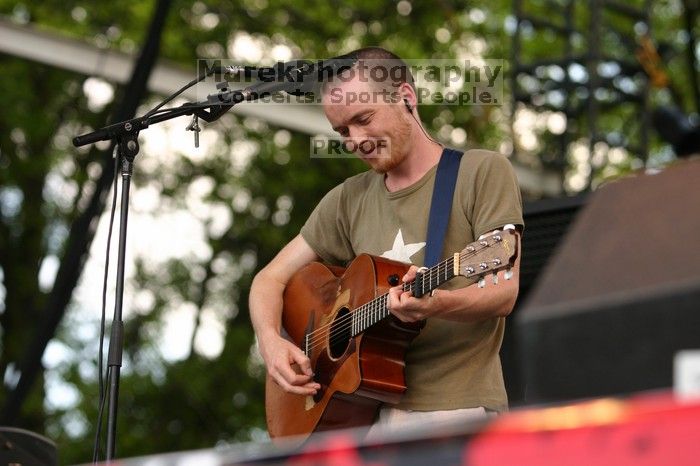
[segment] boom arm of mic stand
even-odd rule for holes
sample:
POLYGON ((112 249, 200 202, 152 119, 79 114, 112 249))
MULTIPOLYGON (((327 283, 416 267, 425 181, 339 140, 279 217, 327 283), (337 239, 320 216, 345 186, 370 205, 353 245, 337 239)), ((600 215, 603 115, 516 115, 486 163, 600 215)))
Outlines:
POLYGON ((238 102, 235 100, 231 100, 225 103, 214 103, 210 102, 188 103, 182 105, 164 112, 153 115, 147 118, 139 117, 113 124, 102 128, 92 132, 74 137, 72 142, 75 147, 79 147, 105 140, 113 140, 125 135, 137 133, 142 130, 153 124, 179 117, 194 114, 208 122, 216 121, 219 118, 238 102))

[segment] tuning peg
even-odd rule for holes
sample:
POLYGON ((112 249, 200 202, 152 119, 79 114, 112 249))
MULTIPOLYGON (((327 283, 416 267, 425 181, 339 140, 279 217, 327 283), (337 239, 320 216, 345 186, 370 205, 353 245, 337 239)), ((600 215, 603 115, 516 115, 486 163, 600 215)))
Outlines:
POLYGON ((479 280, 478 283, 478 287, 480 288, 484 288, 485 286, 485 279, 482 275, 479 280))
POLYGON ((504 277, 506 280, 510 280, 512 278, 513 274, 512 270, 513 269, 509 268, 505 271, 504 276, 504 277))
POLYGON ((497 272, 494 271, 492 275, 492 283, 495 285, 499 284, 498 283, 498 277, 497 272))

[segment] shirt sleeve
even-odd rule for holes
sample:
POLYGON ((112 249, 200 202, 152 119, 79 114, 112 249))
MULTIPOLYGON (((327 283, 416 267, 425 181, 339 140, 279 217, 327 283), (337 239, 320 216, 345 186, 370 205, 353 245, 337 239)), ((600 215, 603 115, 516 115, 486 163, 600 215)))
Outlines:
POLYGON ((472 195, 470 196, 473 201, 472 208, 471 222, 475 238, 507 224, 513 224, 522 228, 524 224, 522 210, 522 200, 520 191, 513 167, 507 158, 497 153, 493 153, 483 159, 476 168, 472 195))
POLYGON ((354 258, 354 253, 348 233, 346 210, 343 201, 343 184, 337 186, 327 193, 313 211, 301 229, 300 234, 314 251, 323 261, 333 265, 343 265, 354 258))

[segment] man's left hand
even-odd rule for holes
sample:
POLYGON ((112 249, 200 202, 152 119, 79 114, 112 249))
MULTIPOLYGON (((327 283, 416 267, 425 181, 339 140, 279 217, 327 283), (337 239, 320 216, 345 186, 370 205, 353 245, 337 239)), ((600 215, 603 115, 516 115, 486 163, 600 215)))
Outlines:
MULTIPOLYGON (((427 295, 420 298, 415 298, 410 291, 403 291, 403 284, 389 289, 388 308, 391 313, 404 322, 417 322, 425 319, 437 311, 434 297, 427 295)), ((412 265, 402 279, 403 283, 407 283, 412 282, 415 278, 418 267, 412 265)))

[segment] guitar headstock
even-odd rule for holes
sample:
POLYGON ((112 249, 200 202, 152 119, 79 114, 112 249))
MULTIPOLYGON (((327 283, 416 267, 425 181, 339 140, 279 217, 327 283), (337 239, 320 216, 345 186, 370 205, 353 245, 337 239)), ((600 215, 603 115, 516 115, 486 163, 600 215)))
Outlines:
POLYGON ((455 273, 469 278, 474 277, 479 277, 479 286, 483 288, 485 274, 493 273, 493 282, 497 283, 496 272, 502 269, 508 269, 504 277, 509 280, 512 276, 511 268, 517 256, 517 237, 514 229, 506 229, 499 231, 495 231, 486 235, 479 240, 469 244, 459 253, 455 254, 455 273))

